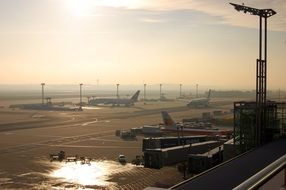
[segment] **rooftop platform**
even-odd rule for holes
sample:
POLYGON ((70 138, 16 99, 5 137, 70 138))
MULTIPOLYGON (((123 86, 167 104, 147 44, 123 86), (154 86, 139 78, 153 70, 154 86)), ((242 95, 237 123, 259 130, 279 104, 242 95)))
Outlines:
POLYGON ((190 190, 194 189, 195 190, 214 189, 227 190, 232 189, 236 187, 254 175, 262 170, 266 167, 286 154, 286 139, 282 139, 263 146, 248 152, 234 159, 224 163, 218 166, 192 178, 181 183, 171 188, 172 189, 183 190, 187 189, 190 190))

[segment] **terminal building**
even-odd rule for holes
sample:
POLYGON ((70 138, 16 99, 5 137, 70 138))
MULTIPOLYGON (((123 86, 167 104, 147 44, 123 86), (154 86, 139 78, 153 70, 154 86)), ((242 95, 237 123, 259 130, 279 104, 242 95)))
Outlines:
POLYGON ((148 149, 144 150, 144 167, 150 168, 154 168, 159 169, 165 166, 172 165, 179 163, 186 162, 188 161, 189 155, 194 154, 203 154, 208 152, 217 147, 221 146, 224 143, 221 141, 205 141, 207 142, 202 142, 179 146, 164 148, 148 149))
POLYGON ((144 151, 147 149, 161 149, 178 146, 181 145, 187 145, 195 143, 202 142, 209 140, 213 140, 214 138, 206 136, 207 135, 200 135, 198 136, 182 136, 178 138, 179 137, 154 137, 144 138, 143 140, 142 151, 144 151))
POLYGON ((263 108, 262 107, 263 113, 262 118, 261 127, 257 127, 257 120, 256 115, 257 111, 256 102, 234 102, 234 144, 241 153, 251 149, 268 143, 278 139, 286 135, 286 102, 267 101, 263 108))
POLYGON ((276 189, 286 189, 286 139, 281 139, 249 151, 221 164, 206 171, 172 187, 169 189, 184 190, 197 190, 212 189, 227 190, 231 189, 240 190, 251 189, 255 190, 259 189, 263 190, 276 189))
POLYGON ((197 174, 205 171, 223 162, 223 146, 219 146, 219 147, 214 148, 203 153, 199 154, 189 154, 188 157, 188 162, 187 162, 189 173, 193 174, 197 174))

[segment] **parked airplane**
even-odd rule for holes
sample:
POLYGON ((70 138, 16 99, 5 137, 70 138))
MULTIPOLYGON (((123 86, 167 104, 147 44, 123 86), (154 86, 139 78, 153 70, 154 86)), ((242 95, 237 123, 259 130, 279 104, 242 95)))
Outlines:
POLYGON ((93 99, 89 100, 89 105, 91 105, 95 106, 99 104, 106 104, 104 105, 112 104, 113 106, 117 105, 118 106, 123 105, 127 106, 134 105, 134 103, 138 101, 138 97, 139 97, 140 90, 138 90, 130 99, 116 98, 101 98, 93 99))
POLYGON ((207 107, 209 103, 210 99, 211 91, 209 88, 208 96, 205 98, 198 98, 190 100, 188 104, 186 105, 189 107, 207 107))
POLYGON ((166 111, 162 111, 162 117, 164 125, 164 127, 160 130, 167 132, 177 133, 179 132, 184 134, 193 135, 205 135, 212 136, 221 135, 225 135, 229 136, 233 133, 232 132, 231 130, 221 130, 217 128, 212 128, 206 127, 200 126, 202 127, 190 126, 187 127, 183 125, 185 124, 180 123, 176 123, 166 111))

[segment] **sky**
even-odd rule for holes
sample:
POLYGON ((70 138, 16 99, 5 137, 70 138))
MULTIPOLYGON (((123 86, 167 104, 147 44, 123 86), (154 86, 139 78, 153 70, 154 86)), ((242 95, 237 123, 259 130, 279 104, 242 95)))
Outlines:
MULTIPOLYGON (((222 0, 215 1, 211 0, 115 0, 0 0, 0 61, 1 67, 0 84, 39 84, 43 81, 47 84, 94 84, 98 83, 103 84, 156 84, 163 83, 192 85, 193 84, 208 85, 218 88, 243 89, 255 89, 255 68, 258 55, 258 17, 235 11, 228 1, 222 0)), ((243 3, 248 6, 260 8, 272 8, 278 13, 268 19, 268 89, 286 89, 285 77, 286 39, 286 0, 245 0, 233 2, 239 4, 243 3)))

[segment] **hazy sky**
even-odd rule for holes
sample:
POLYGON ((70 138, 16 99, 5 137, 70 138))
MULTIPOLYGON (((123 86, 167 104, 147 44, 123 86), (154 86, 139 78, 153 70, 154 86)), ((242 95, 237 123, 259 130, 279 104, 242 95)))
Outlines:
MULTIPOLYGON (((96 84, 98 78, 101 83, 139 84, 146 83, 173 83, 210 85, 219 87, 240 88, 255 88, 255 62, 258 57, 258 17, 236 11, 225 0, 101 0, 0 0, 0 61, 1 67, 0 84, 37 84, 43 82, 54 84, 64 84, 83 83, 96 84)), ((261 8, 271 8, 279 13, 269 19, 268 62, 268 89, 286 89, 285 77, 286 67, 286 0, 244 0, 245 5, 261 8)), ((242 4, 242 0, 234 3, 242 4)))

